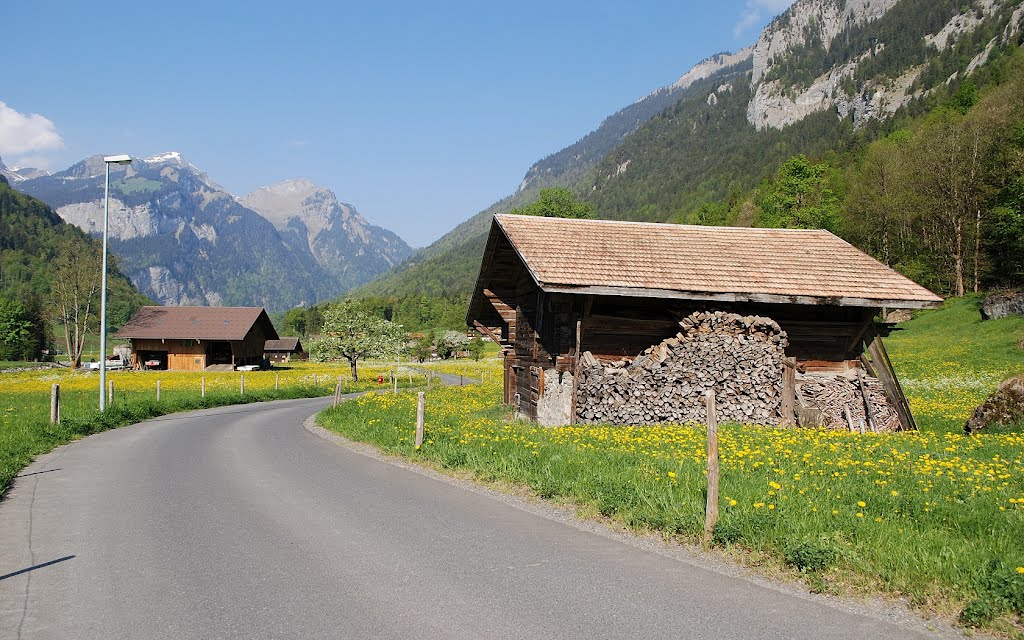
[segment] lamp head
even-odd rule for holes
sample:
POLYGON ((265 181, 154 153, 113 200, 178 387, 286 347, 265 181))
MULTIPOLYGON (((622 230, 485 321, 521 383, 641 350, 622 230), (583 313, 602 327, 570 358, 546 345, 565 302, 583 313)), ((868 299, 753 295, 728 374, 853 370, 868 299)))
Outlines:
POLYGON ((108 164, 120 164, 118 165, 130 164, 132 160, 130 156, 125 154, 117 155, 104 157, 103 161, 108 164))

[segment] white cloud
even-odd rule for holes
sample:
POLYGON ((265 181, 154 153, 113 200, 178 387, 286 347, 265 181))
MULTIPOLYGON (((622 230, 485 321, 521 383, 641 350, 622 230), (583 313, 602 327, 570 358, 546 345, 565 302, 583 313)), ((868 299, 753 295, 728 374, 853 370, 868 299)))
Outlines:
POLYGON ((8 156, 20 160, 30 158, 34 163, 44 159, 40 154, 44 152, 57 150, 64 147, 64 142, 54 123, 44 116, 37 114, 22 114, 0 100, 0 157, 8 156))
POLYGON ((794 0, 747 0, 744 8, 741 13, 740 17, 733 30, 735 38, 739 38, 745 35, 754 26, 761 22, 763 15, 762 11, 766 11, 773 15, 780 13, 793 4, 794 0))

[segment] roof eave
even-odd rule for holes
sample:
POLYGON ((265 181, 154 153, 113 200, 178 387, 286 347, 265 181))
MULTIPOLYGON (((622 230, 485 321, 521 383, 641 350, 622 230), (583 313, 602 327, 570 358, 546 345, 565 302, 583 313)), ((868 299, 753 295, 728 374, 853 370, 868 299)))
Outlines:
POLYGON ((778 304, 823 305, 877 308, 908 309, 926 309, 939 307, 942 303, 942 299, 922 300, 886 299, 789 295, 758 293, 686 291, 632 287, 596 286, 573 286, 539 283, 540 288, 547 293, 608 296, 657 298, 727 302, 744 302, 778 304))

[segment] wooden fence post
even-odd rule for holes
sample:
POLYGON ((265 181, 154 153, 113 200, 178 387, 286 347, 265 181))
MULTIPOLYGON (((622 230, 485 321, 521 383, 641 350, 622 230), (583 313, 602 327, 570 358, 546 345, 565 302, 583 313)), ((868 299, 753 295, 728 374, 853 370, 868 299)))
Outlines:
POLYGON ((392 375, 393 385, 393 394, 397 394, 398 388, 398 378, 397 374, 393 373, 392 375))
POLYGON ((60 384, 53 384, 51 388, 50 420, 50 424, 60 424, 60 384))
POLYGON ((244 395, 245 391, 245 381, 244 374, 241 374, 240 379, 240 395, 244 395))
POLYGON ((317 375, 314 371, 313 378, 313 386, 318 386, 318 380, 317 375))
POLYGON ((336 408, 340 400, 342 385, 341 381, 339 376, 339 381, 336 386, 334 394, 333 402, 332 406, 336 408))
POLYGON ((460 373, 460 383, 459 387, 464 386, 464 375, 460 373))
POLYGON ((114 380, 108 380, 108 401, 107 403, 109 407, 113 404, 114 396, 114 380))
POLYGON ((201 397, 205 399, 206 393, 206 383, 205 376, 202 376, 201 381, 201 397))
POLYGON ((416 449, 420 449, 423 443, 424 435, 424 424, 425 402, 425 393, 421 391, 418 394, 417 417, 416 432, 416 441, 415 443, 416 449))
POLYGON ((156 380, 156 399, 159 403, 160 400, 161 394, 161 382, 158 378, 158 380, 156 380))
POLYGON ((275 391, 279 391, 279 374, 275 373, 275 391))
POLYGON ((719 511, 719 467, 718 444, 718 428, 716 410, 716 402, 714 392, 709 390, 706 395, 707 429, 707 489, 706 512, 704 531, 704 543, 710 542, 718 519, 719 511))

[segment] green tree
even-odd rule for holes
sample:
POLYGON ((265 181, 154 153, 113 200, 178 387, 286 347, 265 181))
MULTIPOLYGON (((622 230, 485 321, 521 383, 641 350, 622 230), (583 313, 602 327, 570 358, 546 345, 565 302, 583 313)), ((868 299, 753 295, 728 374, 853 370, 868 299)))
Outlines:
MULTIPOLYGON (((989 160, 992 152, 995 132, 978 117, 969 117, 948 109, 939 109, 931 114, 916 133, 912 146, 913 171, 911 171, 911 187, 920 197, 919 216, 933 231, 931 244, 947 259, 949 278, 954 295, 963 296, 967 288, 967 262, 972 245, 976 256, 983 222, 983 207, 991 192, 987 173, 991 166, 989 160)), ((975 262, 975 288, 978 289, 979 267, 975 262)))
POLYGON ((485 345, 484 341, 479 337, 472 338, 467 346, 467 347, 473 360, 477 361, 481 360, 484 351, 485 345))
POLYGON ((760 209, 755 226, 774 228, 791 228, 824 229, 835 232, 839 230, 841 218, 840 211, 842 200, 837 172, 826 163, 813 163, 801 154, 786 161, 779 169, 774 179, 763 183, 755 200, 760 209))
POLYGON ((86 337, 90 331, 95 331, 97 326, 102 264, 100 254, 91 246, 64 241, 52 266, 54 277, 52 285, 53 306, 57 320, 62 327, 70 365, 77 368, 80 364, 86 337))
POLYGON ((412 349, 412 355, 416 358, 417 362, 422 363, 426 361, 430 357, 433 352, 433 345, 432 336, 428 331, 428 333, 416 341, 412 349))
POLYGON ((846 230, 850 239, 889 266, 893 260, 893 241, 899 230, 907 221, 907 212, 913 196, 908 187, 909 181, 906 147, 910 136, 908 132, 900 131, 870 145, 861 163, 852 173, 849 193, 843 208, 846 230))
POLYGON ((306 337, 306 327, 307 317, 306 308, 298 307, 290 310, 285 313, 282 323, 282 329, 285 334, 306 337))
POLYGON ((353 379, 358 381, 357 361, 371 357, 384 357, 396 354, 401 350, 405 335, 402 327, 370 313, 358 301, 347 299, 326 307, 322 313, 322 336, 311 343, 310 348, 311 356, 318 360, 337 360, 344 359, 349 362, 353 379))
POLYGON ((38 357, 39 329, 26 306, 15 300, 0 297, 0 360, 31 360, 38 357))
POLYGON ((590 219, 596 217, 593 207, 588 203, 577 200, 570 190, 559 187, 541 189, 538 200, 530 204, 511 210, 511 214, 565 218, 590 219))

